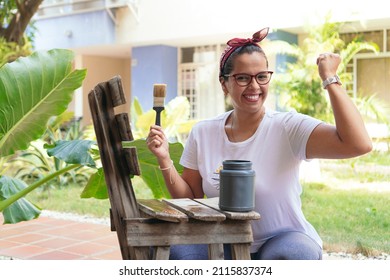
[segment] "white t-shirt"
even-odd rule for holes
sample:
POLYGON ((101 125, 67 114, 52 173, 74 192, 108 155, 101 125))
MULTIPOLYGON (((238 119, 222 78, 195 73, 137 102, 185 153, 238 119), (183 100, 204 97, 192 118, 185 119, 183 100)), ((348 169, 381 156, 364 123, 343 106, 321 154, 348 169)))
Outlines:
POLYGON ((198 122, 193 128, 187 141, 180 162, 185 167, 199 171, 202 178, 202 185, 205 195, 210 198, 219 196, 219 171, 224 160, 251 160, 252 168, 255 172, 255 210, 260 213, 262 219, 252 221, 254 240, 250 252, 255 252, 270 238, 282 232, 289 231, 297 231, 305 233, 313 239, 322 247, 322 241, 315 229, 305 218, 301 208, 301 201, 300 197, 302 190, 299 180, 299 167, 302 160, 306 160, 306 143, 312 131, 321 121, 294 111, 288 112, 279 112, 267 110, 262 122, 253 136, 242 142, 234 143, 229 141, 224 128, 227 119, 231 111, 222 114, 212 119, 198 122))

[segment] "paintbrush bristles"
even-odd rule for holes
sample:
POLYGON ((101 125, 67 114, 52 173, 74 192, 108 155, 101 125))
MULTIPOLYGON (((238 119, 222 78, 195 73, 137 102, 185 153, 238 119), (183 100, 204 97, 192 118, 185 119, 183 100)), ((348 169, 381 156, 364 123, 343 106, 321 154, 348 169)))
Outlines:
POLYGON ((154 95, 153 107, 164 107, 164 102, 166 94, 166 84, 154 84, 153 97, 154 95))
POLYGON ((166 93, 166 89, 167 85, 165 84, 154 84, 154 97, 165 97, 166 93))

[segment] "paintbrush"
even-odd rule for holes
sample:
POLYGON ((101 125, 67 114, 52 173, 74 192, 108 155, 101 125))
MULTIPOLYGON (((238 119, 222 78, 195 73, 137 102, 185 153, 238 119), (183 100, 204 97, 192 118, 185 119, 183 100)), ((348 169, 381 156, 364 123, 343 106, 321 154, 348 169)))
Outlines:
POLYGON ((157 111, 156 112, 156 119, 155 124, 161 126, 161 113, 164 109, 164 102, 166 94, 166 84, 154 84, 153 97, 154 95, 153 106, 153 110, 157 111))

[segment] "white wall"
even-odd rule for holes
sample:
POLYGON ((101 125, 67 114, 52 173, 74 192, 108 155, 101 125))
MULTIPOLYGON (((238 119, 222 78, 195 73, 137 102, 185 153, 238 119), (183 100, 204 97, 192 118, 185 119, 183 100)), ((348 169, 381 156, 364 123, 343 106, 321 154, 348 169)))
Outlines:
POLYGON ((359 0, 328 0, 324 1, 308 0, 273 0, 267 1, 261 0, 138 0, 138 11, 139 23, 128 8, 123 8, 117 12, 119 25, 117 31, 118 43, 130 43, 134 46, 141 45, 162 44, 186 46, 203 45, 214 43, 226 43, 226 38, 237 37, 249 37, 253 33, 262 28, 268 26, 274 29, 299 30, 307 23, 314 24, 322 20, 324 15, 330 11, 337 20, 348 21, 358 21, 359 28, 369 28, 370 23, 366 19, 375 18, 389 18, 387 10, 378 8, 383 6, 383 0, 371 0, 368 6, 367 1, 359 0))

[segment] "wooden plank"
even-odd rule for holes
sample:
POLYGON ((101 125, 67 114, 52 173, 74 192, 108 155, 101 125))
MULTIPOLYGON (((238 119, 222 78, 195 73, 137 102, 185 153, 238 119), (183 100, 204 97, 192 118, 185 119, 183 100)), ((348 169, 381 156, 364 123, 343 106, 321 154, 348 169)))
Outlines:
POLYGON ((111 203, 112 210, 119 212, 120 217, 138 217, 139 213, 134 192, 129 177, 128 168, 123 167, 126 166, 122 151, 122 145, 119 132, 117 128, 113 106, 111 100, 111 96, 112 92, 107 91, 106 83, 100 83, 94 90, 89 93, 89 102, 100 154, 111 203))
POLYGON ((167 203, 179 210, 185 213, 190 217, 196 219, 204 221, 222 221, 226 219, 225 215, 205 205, 201 204, 196 201, 189 199, 183 198, 185 199, 164 199, 167 203))
MULTIPOLYGON (((113 174, 109 171, 115 168, 111 159, 112 150, 106 148, 111 146, 110 136, 106 129, 107 127, 107 123, 112 119, 113 111, 111 104, 103 91, 96 87, 88 94, 89 105, 91 110, 91 114, 100 151, 102 162, 104 169, 107 186, 111 185, 116 186, 116 181, 111 177, 106 174, 113 174)), ((117 232, 118 239, 120 246, 122 257, 124 259, 128 259, 135 254, 127 245, 126 234, 121 226, 121 219, 124 215, 125 211, 119 197, 119 190, 108 187, 108 191, 111 205, 112 212, 111 219, 117 232), (119 200, 120 205, 114 205, 113 200, 119 200)))
POLYGON ((112 78, 108 81, 107 80, 108 89, 111 93, 112 102, 114 107, 116 107, 122 105, 126 103, 126 100, 122 84, 121 78, 119 75, 112 78))
POLYGON ((116 230, 123 259, 143 258, 146 254, 146 250, 136 250, 128 246, 125 229, 122 223, 123 218, 132 218, 140 216, 131 182, 129 178, 129 169, 126 164, 126 160, 122 152, 121 136, 117 127, 117 122, 115 117, 114 106, 120 105, 125 102, 120 77, 115 77, 109 81, 100 83, 89 93, 88 97, 90 109, 100 153, 110 200, 111 208, 111 220, 116 230))
POLYGON ((201 199, 195 199, 195 202, 196 201, 218 211, 219 211, 224 214, 227 218, 235 220, 256 220, 260 219, 260 214, 254 211, 243 212, 239 212, 225 211, 220 209, 218 203, 219 203, 219 199, 220 198, 216 197, 215 198, 201 199))
POLYGON ((186 223, 174 223, 156 220, 144 219, 144 223, 139 219, 125 219, 124 224, 126 228, 127 239, 130 246, 165 246, 177 244, 219 244, 224 243, 228 244, 249 243, 253 242, 253 235, 250 221, 246 221, 232 220, 228 219, 221 222, 207 222, 191 219, 186 223))
MULTIPOLYGON (((130 121, 127 113, 120 113, 122 114, 117 114, 115 117, 117 123, 117 127, 120 134, 121 141, 132 141, 133 137, 130 125, 130 121)), ((130 147, 132 148, 125 149, 121 148, 125 159, 129 169, 129 174, 134 175, 140 175, 141 171, 139 166, 137 154, 137 151, 135 147, 130 147)))
POLYGON ((209 244, 208 247, 208 251, 209 259, 214 260, 223 260, 224 258, 224 251, 223 244, 209 244))
POLYGON ((170 250, 170 246, 156 246, 153 251, 153 255, 152 259, 155 260, 168 260, 169 258, 170 250))
POLYGON ((187 222, 189 217, 185 214, 177 210, 166 203, 160 200, 154 199, 138 199, 138 205, 140 210, 150 216, 161 220, 173 222, 187 222))
POLYGON ((130 249, 134 250, 133 251, 133 256, 132 254, 131 259, 140 260, 149 260, 150 258, 150 248, 148 247, 135 247, 130 249))
POLYGON ((250 256, 250 243, 243 243, 241 244, 231 244, 232 252, 232 258, 236 260, 247 260, 251 259, 250 256))
POLYGON ((109 211, 110 221, 110 229, 113 233, 114 232, 116 231, 114 221, 113 212, 112 214, 112 210, 110 207, 109 211))

